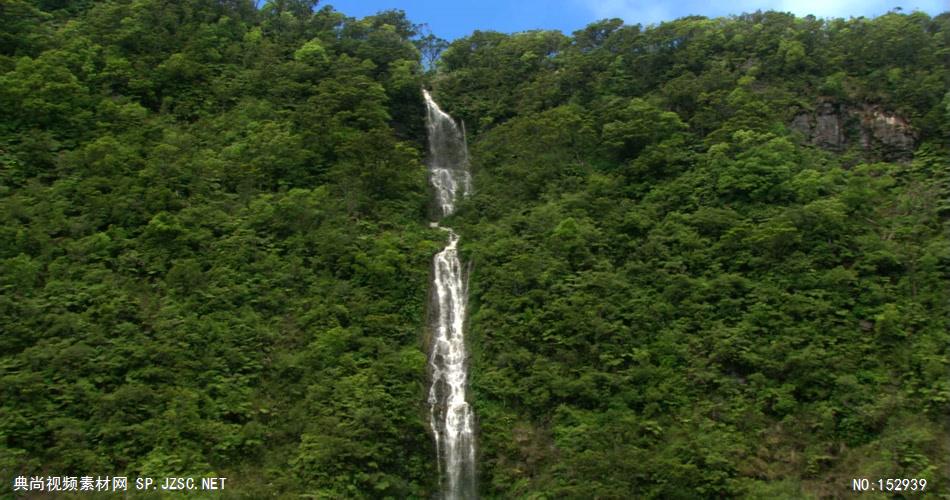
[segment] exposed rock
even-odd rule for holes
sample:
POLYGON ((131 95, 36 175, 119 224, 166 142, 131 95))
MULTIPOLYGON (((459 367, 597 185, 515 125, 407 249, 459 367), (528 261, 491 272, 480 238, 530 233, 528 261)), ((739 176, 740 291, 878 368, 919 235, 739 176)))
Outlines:
POLYGON ((802 133, 811 143, 828 150, 842 152, 855 145, 859 146, 868 158, 889 161, 909 160, 913 156, 917 135, 906 120, 877 106, 865 105, 859 107, 825 101, 818 104, 814 112, 803 112, 796 115, 790 125, 792 129, 802 133))
POLYGON ((862 116, 862 145, 866 150, 879 147, 884 157, 893 156, 897 159, 910 159, 913 155, 917 135, 904 118, 876 109, 862 116))

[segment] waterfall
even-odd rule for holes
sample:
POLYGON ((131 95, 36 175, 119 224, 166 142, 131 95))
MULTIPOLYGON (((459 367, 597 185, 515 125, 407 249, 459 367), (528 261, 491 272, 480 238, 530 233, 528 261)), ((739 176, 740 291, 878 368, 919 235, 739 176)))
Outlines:
POLYGON ((449 215, 454 211, 457 196, 467 194, 471 187, 470 175, 468 171, 468 154, 464 135, 450 115, 441 110, 427 91, 423 89, 427 110, 427 119, 429 150, 429 166, 430 181, 435 189, 436 200, 439 218, 449 215))
MULTIPOLYGON (((467 400, 467 356, 464 335, 467 300, 467 287, 457 248, 459 236, 449 228, 441 228, 448 232, 448 245, 433 259, 433 280, 431 286, 431 335, 429 359, 431 382, 428 398, 430 421, 438 457, 443 496, 450 500, 476 498, 474 414, 467 400)), ((471 190, 467 151, 464 135, 451 117, 440 109, 427 91, 423 90, 426 105, 429 148, 428 164, 430 180, 435 192, 437 220, 454 213, 457 197, 467 194, 471 190)))

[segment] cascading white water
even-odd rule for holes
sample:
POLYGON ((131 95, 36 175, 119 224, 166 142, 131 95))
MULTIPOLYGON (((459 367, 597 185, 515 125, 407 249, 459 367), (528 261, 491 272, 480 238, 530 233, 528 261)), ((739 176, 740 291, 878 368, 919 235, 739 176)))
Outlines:
MULTIPOLYGON (((449 233, 448 245, 434 257, 431 293, 431 344, 429 358, 431 382, 428 398, 430 422, 436 445, 444 499, 465 499, 476 498, 474 414, 467 400, 467 356, 463 329, 466 315, 467 289, 464 274, 457 250, 459 236, 449 228, 442 228, 449 233)), ((440 109, 427 91, 423 90, 427 111, 430 181, 434 187, 439 219, 454 213, 457 196, 463 196, 471 190, 467 151, 464 135, 451 117, 440 109)))
POLYGON ((440 210, 439 217, 450 215, 454 210, 457 197, 468 193, 471 187, 468 169, 468 155, 464 135, 451 117, 440 109, 427 91, 423 89, 427 110, 427 119, 429 150, 429 165, 430 181, 435 189, 437 206, 440 210))

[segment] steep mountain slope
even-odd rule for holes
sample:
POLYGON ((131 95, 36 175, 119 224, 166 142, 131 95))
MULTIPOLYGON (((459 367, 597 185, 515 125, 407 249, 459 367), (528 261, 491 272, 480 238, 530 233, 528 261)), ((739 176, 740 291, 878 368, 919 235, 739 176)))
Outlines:
POLYGON ((0 7, 4 40, 0 62, 0 190, 0 469, 6 489, 14 476, 61 475, 194 476, 212 474, 229 478, 226 490, 245 498, 284 497, 307 493, 337 498, 349 495, 425 496, 436 486, 436 465, 424 415, 425 354, 420 350, 430 257, 441 247, 444 234, 426 227, 427 192, 419 53, 409 40, 415 29, 399 11, 355 21, 328 8, 313 12, 314 1, 268 2, 258 11, 250 1, 16 2, 0 7))
POLYGON ((229 477, 226 498, 427 498, 439 489, 436 452, 427 424, 424 333, 431 259, 446 244, 444 232, 429 227, 430 189, 426 182, 423 84, 468 130, 475 189, 443 223, 461 235, 462 261, 471 266, 468 345, 479 447, 479 485, 485 498, 789 498, 846 496, 854 478, 924 478, 929 491, 944 492, 950 477, 950 15, 889 14, 876 19, 820 20, 770 12, 721 19, 687 18, 647 28, 605 19, 573 34, 479 32, 451 44, 430 74, 420 68, 419 30, 397 10, 357 20, 307 1, 122 0, 65 2, 12 0, 0 10, 0 477, 95 475, 229 477))
POLYGON ((645 29, 608 19, 568 36, 551 31, 509 35, 481 31, 450 44, 434 81, 436 97, 469 126, 476 191, 452 223, 465 235, 463 250, 473 263, 471 322, 473 397, 480 420, 483 492, 494 497, 535 496, 557 498, 839 497, 850 493, 852 477, 927 478, 930 491, 944 491, 950 476, 950 302, 950 153, 950 64, 950 16, 888 14, 879 18, 825 21, 770 12, 725 19, 687 18, 645 29))

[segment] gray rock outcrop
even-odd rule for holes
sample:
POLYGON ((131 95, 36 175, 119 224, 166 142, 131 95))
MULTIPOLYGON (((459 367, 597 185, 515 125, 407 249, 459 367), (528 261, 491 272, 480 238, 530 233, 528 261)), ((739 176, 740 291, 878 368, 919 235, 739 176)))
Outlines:
POLYGON ((912 159, 917 137, 916 132, 904 118, 873 105, 854 106, 827 101, 818 104, 814 111, 797 113, 790 125, 792 129, 802 133, 808 141, 815 145, 833 151, 842 152, 858 145, 868 159, 890 161, 903 161, 912 159))

